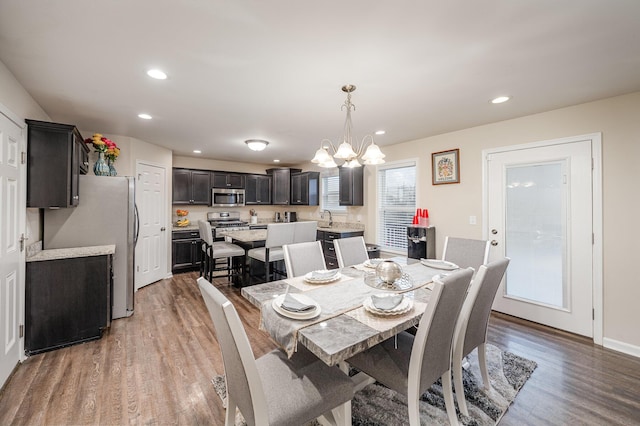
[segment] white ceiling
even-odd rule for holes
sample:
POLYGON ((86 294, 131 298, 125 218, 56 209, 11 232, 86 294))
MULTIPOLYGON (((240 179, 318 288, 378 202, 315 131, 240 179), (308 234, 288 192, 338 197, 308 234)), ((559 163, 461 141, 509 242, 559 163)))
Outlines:
POLYGON ((388 133, 375 139, 382 146, 640 90, 640 0, 484 0, 468 1, 416 0, 396 1, 347 0, 303 1, 299 0, 243 1, 199 0, 0 0, 0 59, 54 121, 73 124, 84 130, 129 136, 167 147, 179 155, 192 155, 193 149, 201 149, 203 157, 240 161, 266 163, 277 157, 284 165, 310 159, 324 137, 336 141, 341 136, 344 119, 342 84, 355 83, 353 123, 356 138, 383 128, 388 133), (248 150, 243 141, 254 137, 270 140, 268 149, 259 154, 248 150), (155 66, 168 72, 166 81, 151 80, 144 72, 155 66), (514 98, 505 104, 493 105, 487 101, 503 93, 514 98), (148 122, 137 117, 141 111, 155 117, 148 122))

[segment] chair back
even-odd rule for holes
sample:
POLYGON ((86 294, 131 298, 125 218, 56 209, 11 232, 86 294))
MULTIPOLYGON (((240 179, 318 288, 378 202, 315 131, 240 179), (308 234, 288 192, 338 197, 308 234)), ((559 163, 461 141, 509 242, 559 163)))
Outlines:
POLYGON ((284 245, 283 248, 285 264, 287 273, 287 277, 295 277, 304 275, 315 270, 322 270, 326 269, 326 265, 322 248, 322 243, 318 241, 284 245))
POLYGON ((333 242, 339 267, 341 268, 362 263, 368 259, 368 253, 364 239, 361 235, 356 237, 351 237, 339 239, 334 239, 333 242))
POLYGON ((417 330, 410 358, 408 391, 410 395, 419 395, 435 382, 442 374, 451 369, 451 359, 452 341, 456 323, 474 271, 470 267, 453 273, 440 280, 435 280, 433 291, 417 330))
POLYGON ((445 242, 442 259, 456 264, 462 268, 472 267, 477 272, 480 266, 488 262, 489 256, 490 242, 486 240, 480 240, 452 237, 446 237, 445 242))
POLYGON ((267 226, 267 235, 265 243, 266 248, 280 247, 284 245, 293 243, 295 227, 295 223, 269 223, 267 226))
POLYGON ((317 240, 317 221, 304 221, 300 222, 294 222, 294 236, 293 243, 308 242, 317 240))
POLYGON ((267 407, 266 398, 263 390, 254 356, 248 338, 235 308, 227 298, 207 280, 201 277, 197 281, 212 320, 222 354, 224 367, 228 398, 232 398, 237 405, 248 424, 256 424, 256 413, 267 413, 267 407))
POLYGON ((478 271, 470 286, 469 292, 465 300, 456 329, 455 345, 458 346, 464 342, 463 349, 459 356, 463 357, 467 355, 474 349, 486 341, 486 337, 487 327, 492 305, 498 288, 511 259, 505 258, 480 266, 478 271))
POLYGON ((213 245, 213 239, 212 228, 209 222, 204 220, 199 220, 198 223, 199 229, 200 239, 206 243, 210 246, 213 245))

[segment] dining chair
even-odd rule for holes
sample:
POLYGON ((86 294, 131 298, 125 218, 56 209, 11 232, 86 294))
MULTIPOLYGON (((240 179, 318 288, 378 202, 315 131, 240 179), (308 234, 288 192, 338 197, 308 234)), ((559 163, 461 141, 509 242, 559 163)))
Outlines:
POLYGON ((303 221, 299 222, 294 222, 294 236, 293 243, 297 243, 308 242, 317 240, 317 221, 303 221))
POLYGON ((404 332, 377 345, 348 359, 347 363, 363 372, 389 388, 407 397, 408 404, 409 422, 411 426, 420 426, 419 402, 421 394, 425 391, 440 377, 449 421, 453 426, 458 424, 452 391, 451 376, 452 341, 456 322, 458 317, 473 274, 473 268, 467 268, 453 273, 439 280, 435 280, 430 300, 420 321, 416 335, 404 332))
POLYGON ((286 244, 292 244, 294 237, 295 223, 269 223, 267 226, 267 235, 264 247, 250 249, 246 254, 252 259, 264 263, 265 273, 265 282, 271 281, 273 269, 273 274, 285 275, 285 272, 272 267, 272 263, 283 260, 284 256, 282 246, 286 244))
POLYGON ((481 240, 451 237, 447 236, 445 240, 442 259, 454 263, 462 268, 472 267, 477 272, 480 266, 488 262, 489 256, 490 242, 486 240, 481 240))
POLYGON ((343 268, 348 266, 360 264, 364 262, 369 258, 366 244, 362 236, 355 237, 351 237, 338 239, 334 239, 333 242, 338 263, 339 268, 343 268))
POLYGON ((322 415, 336 425, 351 425, 350 402, 354 394, 354 385, 350 378, 337 367, 330 367, 302 347, 289 360, 283 351, 276 349, 256 359, 238 313, 232 304, 223 294, 204 278, 200 277, 197 282, 210 315, 222 354, 227 390, 227 403, 225 421, 225 426, 231 426, 235 424, 236 407, 241 412, 248 425, 264 426, 273 425, 302 425, 322 415))
POLYGON ((486 361, 486 344, 488 323, 494 298, 510 261, 508 257, 479 267, 479 269, 470 285, 468 293, 463 305, 454 335, 453 352, 453 367, 454 386, 459 408, 461 413, 468 417, 468 412, 465 397, 462 377, 463 359, 476 348, 478 349, 478 360, 484 387, 487 391, 491 388, 486 361))
POLYGON ((211 280, 213 279, 213 272, 222 271, 226 271, 226 278, 230 281, 234 272, 244 274, 245 256, 245 250, 239 246, 225 241, 214 241, 211 225, 208 221, 200 220, 198 222, 200 237, 202 241, 201 248, 203 257, 200 263, 200 276, 204 276, 211 280), (242 259, 236 262, 234 267, 233 257, 242 257, 242 259), (220 260, 224 261, 223 266, 217 266, 220 260))
POLYGON ((293 244, 283 245, 284 259, 287 273, 287 277, 294 277, 301 276, 316 270, 326 270, 326 265, 321 241, 312 241, 293 244))

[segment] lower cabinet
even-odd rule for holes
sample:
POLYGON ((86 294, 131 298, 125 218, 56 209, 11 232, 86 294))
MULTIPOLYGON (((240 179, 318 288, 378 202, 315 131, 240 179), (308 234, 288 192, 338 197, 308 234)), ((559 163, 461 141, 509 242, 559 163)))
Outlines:
POLYGON ((199 269, 200 264, 202 257, 201 241, 199 231, 172 231, 172 272, 184 272, 199 269))
POLYGON ((360 231, 342 232, 338 230, 334 231, 325 231, 319 230, 317 233, 317 240, 322 241, 325 260, 326 265, 328 269, 334 269, 338 268, 338 264, 333 240, 336 239, 359 236, 363 236, 365 231, 360 231))
POLYGON ((30 355, 86 341, 100 338, 104 329, 110 325, 113 284, 112 277, 112 255, 104 255, 30 262, 26 263, 25 300, 25 353, 30 355))

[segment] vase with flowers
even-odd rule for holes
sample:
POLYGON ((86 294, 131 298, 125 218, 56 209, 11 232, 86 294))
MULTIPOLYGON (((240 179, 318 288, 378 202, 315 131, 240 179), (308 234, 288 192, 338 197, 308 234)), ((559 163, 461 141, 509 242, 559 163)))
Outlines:
POLYGON ((120 153, 120 150, 114 142, 98 133, 95 133, 92 137, 85 140, 85 143, 92 144, 96 153, 98 153, 98 158, 95 163, 93 168, 95 176, 115 176, 117 173, 113 165, 113 163, 120 153))

